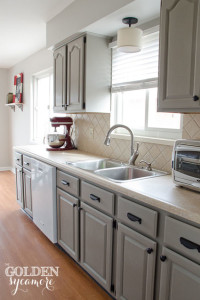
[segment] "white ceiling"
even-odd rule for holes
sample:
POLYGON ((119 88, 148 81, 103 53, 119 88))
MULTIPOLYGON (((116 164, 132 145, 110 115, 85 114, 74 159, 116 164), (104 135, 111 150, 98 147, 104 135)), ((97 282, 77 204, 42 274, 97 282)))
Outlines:
POLYGON ((59 13, 75 0, 0 0, 0 68, 8 68, 36 52, 45 47, 46 43, 46 22, 48 21, 59 13))
MULTIPOLYGON (((45 47, 46 43, 46 22, 58 14, 75 0, 0 0, 0 68, 9 68, 27 57, 45 47)), ((122 18, 129 16, 137 17, 139 20, 137 26, 159 17, 160 5, 160 0, 135 0, 119 10, 83 29, 83 31, 93 32, 99 34, 108 35, 112 36, 116 34, 117 30, 125 26, 122 22, 122 18)))
POLYGON ((134 1, 115 12, 98 21, 83 29, 83 31, 93 32, 93 33, 106 35, 111 36, 117 35, 116 34, 118 29, 122 28, 128 26, 122 23, 122 19, 125 17, 134 17, 138 18, 138 22, 135 26, 141 27, 140 26, 140 25, 151 21, 159 17, 160 13, 160 0, 134 0, 134 1))

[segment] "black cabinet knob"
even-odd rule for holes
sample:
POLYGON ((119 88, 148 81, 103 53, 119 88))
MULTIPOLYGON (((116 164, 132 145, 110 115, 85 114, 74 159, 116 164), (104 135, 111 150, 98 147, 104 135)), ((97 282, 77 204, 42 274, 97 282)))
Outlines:
POLYGON ((195 95, 194 94, 193 99, 194 101, 198 101, 199 100, 199 96, 195 95))
POLYGON ((161 254, 160 259, 162 262, 166 262, 164 261, 168 258, 166 256, 162 255, 161 254))
POLYGON ((147 248, 146 250, 148 254, 151 254, 153 251, 153 249, 151 248, 147 248))

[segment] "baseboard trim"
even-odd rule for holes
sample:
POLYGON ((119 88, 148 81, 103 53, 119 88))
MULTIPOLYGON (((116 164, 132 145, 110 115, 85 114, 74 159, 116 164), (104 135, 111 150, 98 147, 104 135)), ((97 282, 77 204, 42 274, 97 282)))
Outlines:
POLYGON ((0 172, 3 171, 10 171, 14 173, 15 172, 14 168, 10 167, 0 167, 0 172))

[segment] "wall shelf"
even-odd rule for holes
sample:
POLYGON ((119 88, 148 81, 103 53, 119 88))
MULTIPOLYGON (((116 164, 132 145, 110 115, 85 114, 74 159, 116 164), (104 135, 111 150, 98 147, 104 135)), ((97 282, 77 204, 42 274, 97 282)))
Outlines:
POLYGON ((15 107, 17 107, 22 110, 20 111, 23 111, 23 103, 12 103, 8 104, 5 104, 5 106, 10 107, 15 113, 15 107))

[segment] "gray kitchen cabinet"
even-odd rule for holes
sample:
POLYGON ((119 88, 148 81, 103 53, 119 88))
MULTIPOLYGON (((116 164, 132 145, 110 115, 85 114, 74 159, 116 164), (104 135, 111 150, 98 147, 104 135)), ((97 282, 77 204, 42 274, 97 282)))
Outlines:
POLYGON ((24 208, 23 195, 23 182, 22 167, 16 164, 15 166, 15 170, 16 186, 16 197, 17 201, 21 208, 24 208))
POLYGON ((172 251, 164 247, 162 253, 161 259, 162 259, 161 275, 160 282, 160 290, 159 299, 166 300, 200 300, 200 265, 195 263, 172 251))
POLYGON ((32 209, 32 196, 31 175, 31 158, 25 155, 20 154, 22 153, 15 152, 15 166, 16 186, 16 198, 21 208, 23 208, 26 213, 30 216, 32 217, 33 216, 32 209))
POLYGON ((111 51, 108 47, 108 40, 102 37, 89 34, 82 34, 80 37, 66 41, 65 45, 59 48, 54 51, 54 112, 67 112, 71 113, 82 112, 110 113, 110 96, 111 74, 111 51))
POLYGON ((156 255, 156 243, 150 239, 140 234, 126 226, 118 222, 117 241, 117 254, 116 261, 117 265, 116 272, 116 293, 117 299, 124 300, 153 300, 154 292, 155 263, 156 255))
POLYGON ((107 290, 110 291, 111 285, 112 258, 113 229, 112 226, 113 222, 112 218, 104 214, 84 203, 81 203, 80 212, 80 234, 81 248, 80 262, 82 267, 98 282, 107 290))
POLYGON ((85 50, 84 47, 84 43, 85 37, 81 37, 69 43, 68 46, 67 60, 68 64, 67 71, 67 110, 70 111, 78 111, 83 109, 85 104, 84 103, 84 89, 83 91, 84 83, 84 54, 85 50))
POLYGON ((162 0, 161 9, 160 42, 160 55, 159 59, 160 63, 159 78, 158 101, 158 111, 169 112, 196 112, 200 111, 200 63, 199 59, 200 53, 200 0, 162 0))
POLYGON ((79 200, 76 198, 58 188, 57 189, 57 226, 58 240, 58 244, 77 261, 79 260, 79 223, 78 208, 78 204, 79 200))
POLYGON ((64 46, 54 51, 53 57, 54 63, 54 74, 53 72, 54 80, 54 112, 64 111, 66 108, 66 88, 67 82, 66 78, 67 66, 67 46, 64 46))
POLYGON ((23 168, 23 188, 24 194, 23 192, 24 198, 24 209, 31 217, 33 216, 32 207, 32 194, 31 177, 31 171, 27 170, 28 169, 23 168))

